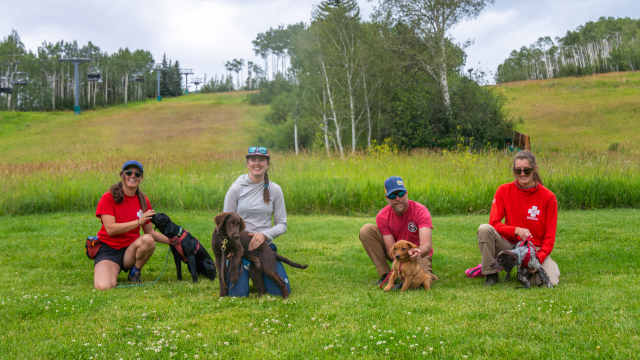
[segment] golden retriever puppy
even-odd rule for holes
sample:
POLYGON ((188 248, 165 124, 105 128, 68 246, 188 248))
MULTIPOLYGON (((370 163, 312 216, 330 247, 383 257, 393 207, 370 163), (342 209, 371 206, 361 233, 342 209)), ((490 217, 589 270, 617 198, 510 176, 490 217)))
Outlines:
POLYGON ((388 291, 393 288, 395 281, 398 277, 401 279, 402 283, 401 291, 417 288, 423 286, 425 290, 429 290, 433 279, 430 274, 426 273, 419 264, 416 258, 411 258, 409 254, 409 250, 418 246, 408 241, 400 240, 393 245, 392 252, 394 258, 392 268, 392 273, 384 290, 388 291))

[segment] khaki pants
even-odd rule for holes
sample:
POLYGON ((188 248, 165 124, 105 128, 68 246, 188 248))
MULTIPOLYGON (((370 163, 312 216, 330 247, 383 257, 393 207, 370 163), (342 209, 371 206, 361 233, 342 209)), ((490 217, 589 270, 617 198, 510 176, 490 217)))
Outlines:
MULTIPOLYGON (((487 275, 497 273, 503 269, 497 262, 497 255, 500 251, 513 249, 514 245, 505 239, 489 224, 483 224, 479 226, 477 235, 479 248, 482 255, 482 274, 487 275)), ((541 265, 549 277, 552 286, 558 285, 560 273, 558 265, 552 259, 549 254, 541 265)), ((535 285, 539 280, 536 276, 532 281, 535 285)))
MULTIPOLYGON (((381 232, 379 230, 375 224, 364 224, 360 230, 359 234, 359 238, 367 254, 370 258, 375 266, 379 276, 389 272, 390 271, 389 262, 393 261, 388 257, 381 232)), ((419 258, 418 261, 424 271, 432 274, 432 256, 424 256, 426 257, 419 258)))

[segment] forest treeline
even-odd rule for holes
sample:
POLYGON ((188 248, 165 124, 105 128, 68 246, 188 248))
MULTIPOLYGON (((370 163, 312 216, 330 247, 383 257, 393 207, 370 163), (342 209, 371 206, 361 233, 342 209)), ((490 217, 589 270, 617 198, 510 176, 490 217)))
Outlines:
POLYGON ((548 36, 539 38, 535 43, 517 50, 513 50, 508 58, 498 67, 495 79, 497 83, 524 80, 535 80, 571 76, 576 76, 619 71, 632 71, 640 69, 640 20, 626 18, 600 17, 596 22, 591 21, 580 26, 574 31, 568 31, 564 37, 553 40, 548 36))
POLYGON ((179 62, 170 60, 165 55, 160 63, 156 63, 150 52, 146 50, 132 50, 122 48, 111 54, 103 51, 96 45, 90 42, 80 47, 77 42, 58 41, 54 43, 45 41, 34 52, 26 49, 17 31, 13 30, 0 44, 0 110, 53 110, 74 109, 74 64, 61 59, 79 58, 90 59, 79 65, 80 92, 79 101, 81 108, 92 108, 143 100, 157 97, 157 71, 160 71, 160 96, 178 96, 182 94, 180 69, 179 62))
POLYGON ((488 88, 480 86, 476 80, 484 74, 462 71, 466 56, 463 47, 447 36, 448 30, 463 19, 476 17, 491 1, 468 0, 452 1, 422 0, 380 0, 371 21, 361 20, 357 0, 324 0, 314 7, 310 24, 301 23, 273 28, 257 35, 253 42, 255 54, 264 59, 263 76, 258 83, 260 91, 249 98, 253 104, 270 104, 270 111, 256 139, 260 144, 296 150, 312 149, 341 155, 366 149, 377 151, 417 148, 464 148, 477 149, 501 146, 512 133, 512 126, 503 109, 503 100, 488 88))

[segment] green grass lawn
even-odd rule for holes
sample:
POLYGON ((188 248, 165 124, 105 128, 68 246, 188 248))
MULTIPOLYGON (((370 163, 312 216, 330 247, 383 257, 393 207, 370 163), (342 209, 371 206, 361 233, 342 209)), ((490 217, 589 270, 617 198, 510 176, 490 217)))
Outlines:
MULTIPOLYGON (((276 240, 280 253, 311 266, 306 270, 287 268, 293 291, 288 301, 273 297, 218 298, 218 281, 177 281, 172 259, 165 265, 167 246, 159 245, 149 264, 143 270, 143 280, 150 285, 99 292, 92 289, 92 263, 84 254, 84 238, 99 228, 92 212, 0 217, 0 307, 0 359, 115 359, 224 358, 228 359, 389 358, 511 359, 516 358, 550 359, 635 358, 640 351, 640 282, 640 246, 636 234, 640 225, 640 210, 563 211, 559 215, 557 245, 552 255, 562 271, 560 286, 553 289, 517 289, 515 283, 501 282, 493 288, 484 288, 482 279, 466 279, 463 270, 480 262, 475 235, 478 224, 487 221, 487 215, 434 217, 434 270, 441 278, 429 292, 419 291, 385 293, 374 286, 377 275, 356 237, 361 224, 373 221, 373 217, 290 216, 288 232, 276 240)), ((209 251, 214 212, 175 212, 169 214, 196 235, 209 251)))

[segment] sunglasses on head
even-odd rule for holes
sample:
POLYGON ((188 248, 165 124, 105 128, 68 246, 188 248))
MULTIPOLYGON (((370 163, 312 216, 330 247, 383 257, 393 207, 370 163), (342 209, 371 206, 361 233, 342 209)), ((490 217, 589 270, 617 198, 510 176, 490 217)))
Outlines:
POLYGON ((522 173, 523 173, 526 175, 530 175, 534 169, 529 167, 523 168, 515 168, 514 166, 513 170, 514 174, 518 175, 522 173))
POLYGON ((391 200, 395 200, 394 199, 403 197, 407 192, 403 190, 397 190, 399 191, 395 191, 388 195, 387 198, 391 200))
POLYGON ((124 173, 127 176, 132 176, 132 175, 136 177, 137 178, 139 178, 143 175, 139 172, 131 170, 124 171, 124 173))
POLYGON ((253 146, 248 148, 248 154, 258 154, 267 155, 268 153, 268 151, 266 147, 259 147, 253 146))

